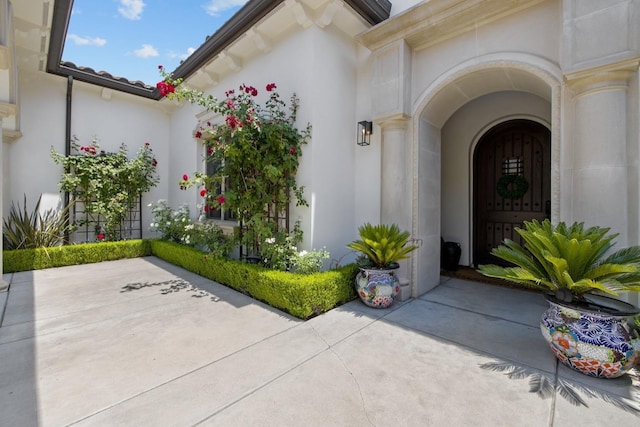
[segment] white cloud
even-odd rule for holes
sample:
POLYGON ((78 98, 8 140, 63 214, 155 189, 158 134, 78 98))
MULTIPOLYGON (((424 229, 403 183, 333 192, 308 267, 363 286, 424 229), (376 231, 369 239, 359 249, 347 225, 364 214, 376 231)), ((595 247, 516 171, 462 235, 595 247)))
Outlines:
POLYGON ((171 59, 177 59, 184 60, 188 58, 196 49, 192 47, 189 47, 186 52, 187 53, 182 53, 182 54, 171 51, 166 55, 171 59))
POLYGON ((104 46, 108 42, 104 39, 99 37, 81 37, 75 34, 68 34, 67 37, 68 40, 72 40, 76 45, 83 46, 104 46))
POLYGON ((141 0, 120 0, 121 5, 118 9, 118 12, 125 18, 131 20, 137 20, 141 19, 141 15, 146 4, 141 0))
POLYGON ((159 54, 157 50, 151 45, 147 44, 143 44, 141 48, 133 51, 133 52, 137 57, 146 58, 159 56, 159 54))
POLYGON ((249 0, 209 0, 207 4, 203 5, 204 8, 209 15, 215 16, 224 11, 233 8, 237 6, 243 6, 249 0))

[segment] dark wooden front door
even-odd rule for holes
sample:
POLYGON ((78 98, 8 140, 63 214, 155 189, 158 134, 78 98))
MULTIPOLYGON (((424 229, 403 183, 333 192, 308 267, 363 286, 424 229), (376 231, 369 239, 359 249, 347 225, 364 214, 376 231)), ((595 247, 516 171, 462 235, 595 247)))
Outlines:
POLYGON ((521 240, 514 227, 522 227, 523 221, 537 219, 541 221, 550 217, 551 208, 550 195, 550 131, 544 126, 538 123, 526 120, 512 120, 496 126, 487 132, 477 144, 474 155, 474 265, 501 262, 489 253, 493 248, 499 246, 506 237, 522 244, 521 240), (525 193, 520 195, 528 185, 525 193), (501 179, 505 175, 511 175, 501 179))

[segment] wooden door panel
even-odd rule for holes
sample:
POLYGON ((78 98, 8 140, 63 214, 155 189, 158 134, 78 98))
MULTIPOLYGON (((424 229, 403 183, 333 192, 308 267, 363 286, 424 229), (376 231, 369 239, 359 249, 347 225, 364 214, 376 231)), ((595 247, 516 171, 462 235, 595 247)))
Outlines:
POLYGON ((535 122, 523 120, 515 120, 498 125, 486 133, 477 145, 474 155, 474 264, 501 263, 498 259, 490 255, 490 251, 501 244, 505 238, 521 243, 520 237, 514 229, 523 226, 524 221, 535 219, 542 221, 550 215, 550 133, 547 128, 535 122), (503 198, 496 189, 498 181, 503 174, 517 174, 525 178, 529 185, 528 189, 522 197, 515 199, 503 198))

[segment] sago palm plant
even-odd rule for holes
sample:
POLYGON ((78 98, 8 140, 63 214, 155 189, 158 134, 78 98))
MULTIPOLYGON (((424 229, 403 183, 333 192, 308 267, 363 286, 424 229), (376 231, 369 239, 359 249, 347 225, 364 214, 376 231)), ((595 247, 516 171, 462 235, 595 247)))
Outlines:
POLYGON ((360 240, 353 241, 346 247, 359 251, 377 268, 386 268, 393 267, 397 261, 409 258, 408 254, 417 248, 417 246, 409 243, 410 232, 400 230, 396 224, 388 225, 382 224, 374 226, 368 223, 359 227, 360 240))
POLYGON ((503 244, 492 251, 493 255, 514 265, 513 267, 502 267, 494 265, 480 265, 478 271, 487 276, 502 279, 534 288, 554 292, 564 300, 581 299, 583 294, 596 291, 615 295, 622 291, 640 291, 640 247, 636 246, 609 253, 618 234, 609 234, 610 228, 593 227, 585 229, 583 222, 568 226, 562 222, 554 227, 548 219, 541 223, 534 220, 524 223, 524 229, 516 228, 524 243, 524 247, 508 239, 503 244))

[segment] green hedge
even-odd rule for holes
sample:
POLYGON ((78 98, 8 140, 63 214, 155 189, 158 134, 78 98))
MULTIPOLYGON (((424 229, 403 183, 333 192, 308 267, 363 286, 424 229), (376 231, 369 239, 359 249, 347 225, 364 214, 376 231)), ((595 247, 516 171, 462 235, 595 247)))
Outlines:
POLYGON ((239 261, 224 259, 215 259, 196 249, 170 242, 154 239, 151 243, 151 253, 159 258, 202 276, 235 289, 299 318, 306 319, 325 312, 356 297, 353 282, 358 270, 353 264, 334 270, 308 275, 302 275, 266 269, 260 266, 248 264, 239 261))
POLYGON ((8 273, 49 268, 91 263, 128 258, 132 258, 151 255, 151 243, 147 240, 130 240, 126 241, 92 243, 45 248, 10 250, 3 252, 3 272, 8 273))
POLYGON ((302 275, 266 269, 262 267, 228 259, 215 259, 196 249, 178 244, 160 240, 130 240, 126 241, 93 243, 47 248, 12 250, 3 252, 3 272, 7 273, 82 264, 152 255, 190 271, 239 291, 299 318, 306 319, 327 311, 355 298, 354 282, 358 269, 352 264, 330 271, 308 275, 302 275))

